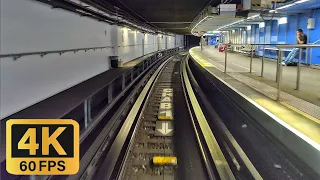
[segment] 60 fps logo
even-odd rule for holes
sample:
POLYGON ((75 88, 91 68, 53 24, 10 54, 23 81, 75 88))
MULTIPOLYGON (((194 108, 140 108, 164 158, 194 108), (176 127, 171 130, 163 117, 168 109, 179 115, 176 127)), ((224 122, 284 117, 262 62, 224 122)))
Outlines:
POLYGON ((61 175, 66 174, 74 174, 78 172, 79 168, 79 125, 76 121, 63 119, 64 120, 52 119, 35 120, 23 119, 19 119, 15 120, 10 120, 6 122, 6 169, 10 174, 25 175, 31 174, 34 175, 52 175, 57 174, 61 175))

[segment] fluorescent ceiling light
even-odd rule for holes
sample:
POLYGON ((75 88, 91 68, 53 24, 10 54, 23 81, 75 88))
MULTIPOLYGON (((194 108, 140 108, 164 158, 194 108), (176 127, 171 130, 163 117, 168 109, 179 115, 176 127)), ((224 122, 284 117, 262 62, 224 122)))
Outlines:
POLYGON ((287 22, 287 18, 286 17, 282 17, 284 18, 280 18, 278 21, 278 24, 286 24, 287 22))
POLYGON ((276 10, 285 9, 289 7, 291 7, 295 5, 310 1, 311 0, 301 0, 294 2, 290 4, 288 4, 284 6, 277 8, 274 10, 270 10, 269 13, 272 13, 276 11, 276 10))
POLYGON ((208 18, 212 16, 207 16, 200 21, 192 28, 191 33, 193 33, 193 30, 200 24, 208 18))
MULTIPOLYGON (((300 0, 298 1, 297 1, 291 4, 288 4, 284 6, 277 8, 276 9, 276 10, 270 10, 269 13, 273 13, 274 12, 277 10, 284 9, 295 5, 310 1, 311 0, 300 0)), ((241 22, 246 21, 244 20, 240 20, 235 22, 234 22, 223 26, 217 29, 218 30, 220 30, 233 25, 238 23, 241 22)), ((261 15, 254 15, 247 18, 248 19, 253 19, 260 16, 261 15)), ((260 28, 265 27, 265 24, 260 23, 259 26, 260 28)), ((282 20, 281 23, 284 24, 285 20, 282 20)), ((196 27, 201 21, 195 26, 196 27)))
POLYGON ((264 28, 265 27, 265 23, 263 22, 262 21, 259 25, 259 28, 264 28))
POLYGON ((213 34, 207 33, 202 36, 218 36, 220 34, 213 34))
POLYGON ((208 31, 207 34, 209 34, 220 33, 222 31, 208 31))
POLYGON ((253 19, 260 16, 259 14, 258 15, 254 15, 247 18, 249 19, 253 19))
MULTIPOLYGON (((241 20, 234 22, 221 27, 216 30, 221 30, 222 29, 233 25, 239 23, 246 21, 247 20, 241 20)), ((256 15, 254 15, 247 18, 249 19, 253 19, 260 16, 260 14, 256 15)))
POLYGON ((293 3, 291 4, 290 4, 277 8, 278 9, 283 9, 296 5, 293 3))
POLYGON ((298 4, 303 3, 311 0, 300 0, 295 2, 294 3, 294 4, 298 4))

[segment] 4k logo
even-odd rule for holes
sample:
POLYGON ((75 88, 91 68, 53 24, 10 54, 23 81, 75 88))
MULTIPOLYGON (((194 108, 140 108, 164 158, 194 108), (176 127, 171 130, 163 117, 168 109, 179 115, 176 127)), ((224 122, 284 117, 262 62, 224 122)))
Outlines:
POLYGON ((79 166, 79 125, 75 120, 55 119, 32 120, 26 119, 10 120, 6 123, 6 168, 9 173, 22 175, 31 174, 35 175, 74 174, 78 172, 79 166))

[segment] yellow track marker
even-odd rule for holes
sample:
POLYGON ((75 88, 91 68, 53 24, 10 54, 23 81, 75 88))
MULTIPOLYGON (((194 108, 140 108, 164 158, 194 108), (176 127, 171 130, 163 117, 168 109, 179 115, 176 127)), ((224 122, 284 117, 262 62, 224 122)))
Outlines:
POLYGON ((171 156, 154 156, 153 159, 153 164, 156 165, 177 165, 177 157, 171 156))

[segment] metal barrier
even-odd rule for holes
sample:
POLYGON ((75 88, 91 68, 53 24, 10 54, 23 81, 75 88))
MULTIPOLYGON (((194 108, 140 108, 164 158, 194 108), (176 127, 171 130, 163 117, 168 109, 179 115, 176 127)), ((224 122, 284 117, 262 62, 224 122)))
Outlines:
POLYGON ((286 48, 300 48, 299 51, 299 57, 297 65, 297 73, 296 86, 296 90, 299 90, 300 86, 301 67, 300 64, 301 64, 302 54, 302 48, 320 48, 320 45, 318 44, 282 44, 280 45, 276 45, 276 46, 279 50, 279 54, 277 63, 277 89, 277 100, 280 100, 281 85, 282 69, 282 64, 281 66, 282 61, 283 49, 286 48))
MULTIPOLYGON (((274 46, 277 44, 224 44, 222 45, 231 46, 249 46, 251 47, 250 50, 251 54, 250 59, 250 65, 249 72, 252 73, 252 64, 254 53, 253 53, 255 49, 252 47, 256 46, 263 46, 262 64, 261 69, 261 77, 263 77, 264 67, 264 58, 265 46, 274 46)), ((226 49, 225 56, 225 71, 224 71, 226 74, 227 58, 227 51, 226 49)))
MULTIPOLYGON (((285 48, 300 48, 299 53, 299 57, 297 65, 297 73, 296 86, 296 90, 299 90, 300 86, 301 66, 302 52, 302 48, 319 48, 320 44, 224 44, 222 45, 231 46, 251 46, 250 50, 251 54, 250 61, 250 67, 249 72, 252 73, 252 65, 254 46, 263 46, 262 53, 261 73, 260 76, 263 77, 264 69, 264 60, 265 50, 266 46, 275 46, 276 48, 272 49, 278 52, 277 63, 276 77, 277 87, 277 100, 280 100, 281 85, 282 71, 282 58, 284 53, 283 53, 285 48)), ((227 50, 225 50, 225 67, 224 71, 226 74, 227 70, 227 50)))
MULTIPOLYGON (((310 66, 312 63, 312 49, 310 49, 310 66)), ((318 39, 318 40, 313 42, 312 44, 318 44, 316 43, 320 42, 320 39, 318 39)))

